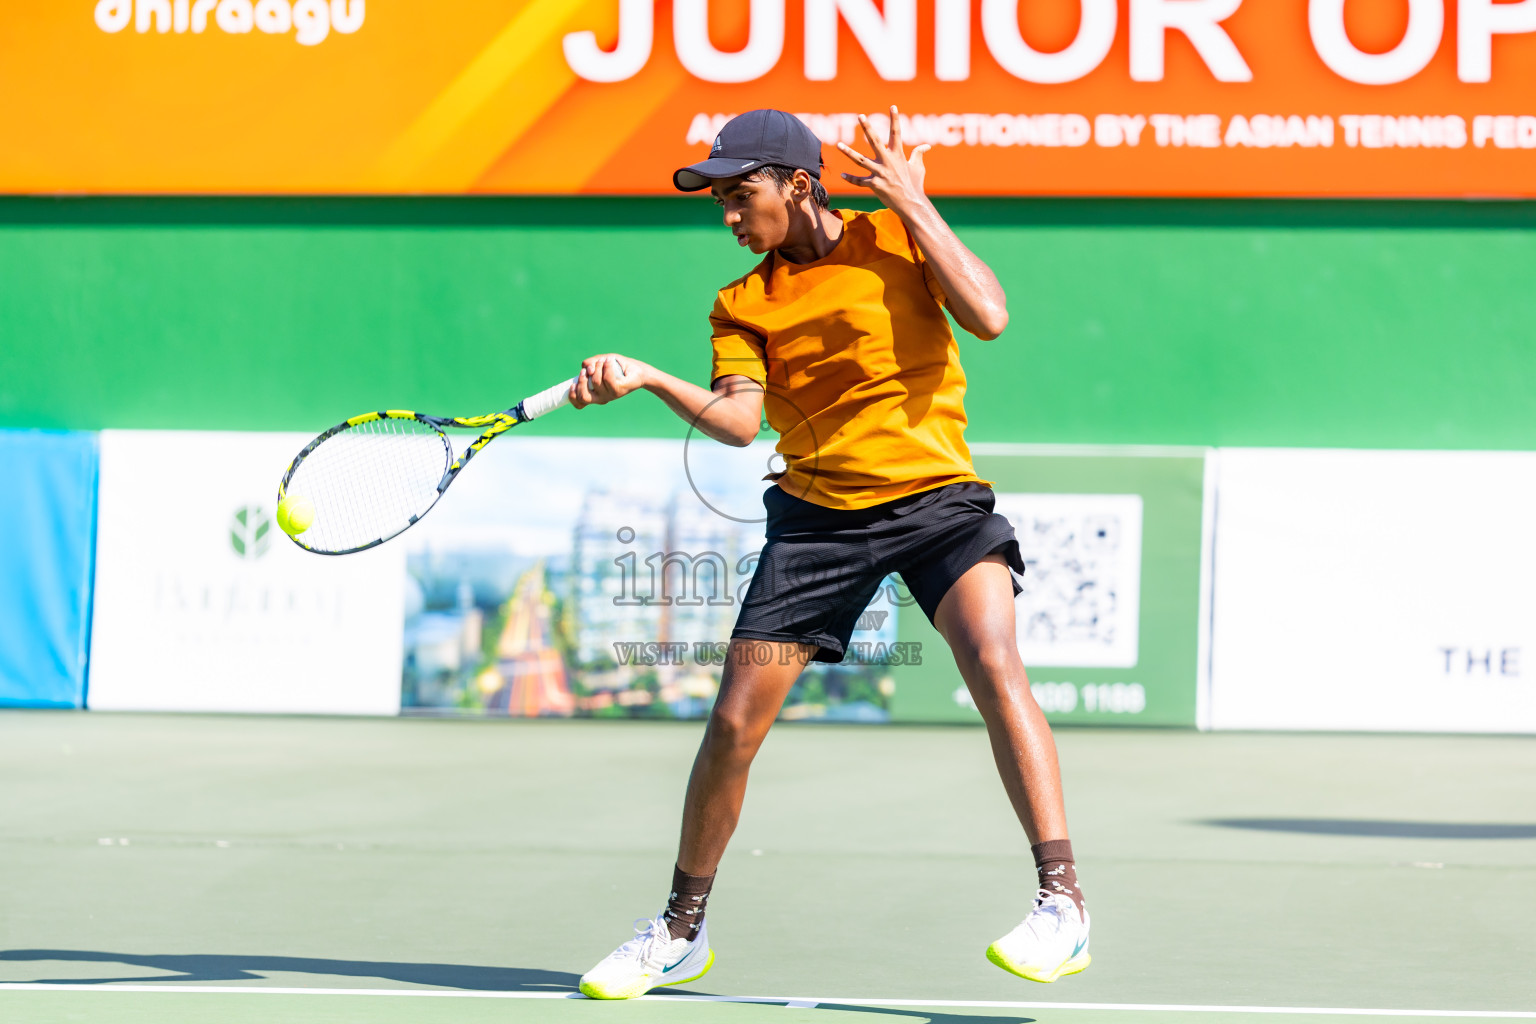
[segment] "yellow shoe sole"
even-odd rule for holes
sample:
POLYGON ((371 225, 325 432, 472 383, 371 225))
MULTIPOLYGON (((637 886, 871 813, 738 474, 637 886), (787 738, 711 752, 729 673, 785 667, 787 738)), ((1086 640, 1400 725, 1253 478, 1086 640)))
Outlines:
POLYGON ((1053 970, 1046 970, 1036 965, 1021 965, 1011 962, 994 943, 986 952, 986 956, 989 961, 1008 972, 1024 979, 1040 983, 1051 983, 1062 977, 1084 971, 1091 963, 1091 956, 1085 952, 1068 960, 1053 970))
POLYGON ((612 1000, 621 1000, 639 997, 654 988, 682 984, 697 980, 709 972, 715 961, 715 953, 712 948, 708 953, 705 965, 699 972, 689 977, 671 978, 650 984, 639 983, 624 989, 602 989, 583 980, 579 986, 581 993, 591 999, 612 1000))

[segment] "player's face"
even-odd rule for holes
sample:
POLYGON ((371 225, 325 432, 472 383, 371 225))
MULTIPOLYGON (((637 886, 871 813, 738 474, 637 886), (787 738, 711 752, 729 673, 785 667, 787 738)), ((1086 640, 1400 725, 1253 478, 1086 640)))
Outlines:
POLYGON ((722 207, 724 224, 735 234, 739 245, 749 248, 755 255, 781 248, 787 240, 792 202, 787 189, 781 190, 774 180, 765 176, 740 178, 716 179, 712 182, 711 191, 717 205, 722 207))

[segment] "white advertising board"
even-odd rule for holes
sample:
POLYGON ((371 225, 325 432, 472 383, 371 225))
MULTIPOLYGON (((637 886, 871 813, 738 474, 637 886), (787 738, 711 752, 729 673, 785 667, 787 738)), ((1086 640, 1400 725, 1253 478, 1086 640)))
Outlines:
POLYGON ((106 431, 101 436, 100 501, 88 706, 96 709, 384 714, 399 713, 405 550, 398 544, 344 557, 322 557, 299 550, 279 532, 272 517, 278 480, 293 457, 311 437, 301 434, 146 431, 106 431))
POLYGON ((1222 449, 1220 456, 1215 553, 1211 715, 1214 728, 1498 732, 1536 731, 1536 453, 1222 449))

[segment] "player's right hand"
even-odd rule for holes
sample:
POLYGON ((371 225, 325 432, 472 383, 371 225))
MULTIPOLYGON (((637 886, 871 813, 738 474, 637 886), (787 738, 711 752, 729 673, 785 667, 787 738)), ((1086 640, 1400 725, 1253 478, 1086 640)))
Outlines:
POLYGON ((591 405, 605 404, 643 387, 650 367, 641 361, 615 353, 607 353, 589 357, 583 361, 580 374, 571 389, 571 403, 578 409, 591 405))

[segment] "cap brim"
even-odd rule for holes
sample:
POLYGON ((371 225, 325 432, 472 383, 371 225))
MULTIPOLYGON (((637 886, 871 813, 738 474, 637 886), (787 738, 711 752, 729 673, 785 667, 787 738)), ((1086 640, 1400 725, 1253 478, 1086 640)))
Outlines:
POLYGON ((697 191, 710 187, 711 181, 717 179, 739 177, 765 165, 767 161, 744 161, 736 158, 716 157, 677 170, 673 176, 674 185, 678 190, 688 192, 697 191))

